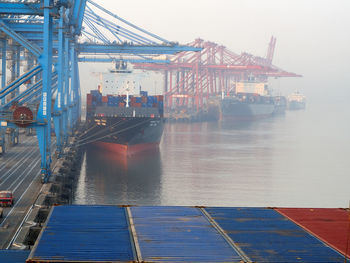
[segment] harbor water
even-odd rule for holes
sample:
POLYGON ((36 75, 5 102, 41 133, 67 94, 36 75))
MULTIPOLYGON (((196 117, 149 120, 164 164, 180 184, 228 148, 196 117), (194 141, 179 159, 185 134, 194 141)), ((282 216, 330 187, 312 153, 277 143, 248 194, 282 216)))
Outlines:
POLYGON ((348 122, 350 115, 345 103, 335 104, 331 110, 320 103, 310 101, 305 110, 297 111, 287 111, 286 114, 256 121, 231 124, 219 122, 203 123, 167 123, 163 135, 159 150, 131 157, 119 156, 91 146, 86 147, 82 170, 73 203, 82 204, 160 205, 244 206, 313 207, 347 207, 350 199, 350 126, 348 122))

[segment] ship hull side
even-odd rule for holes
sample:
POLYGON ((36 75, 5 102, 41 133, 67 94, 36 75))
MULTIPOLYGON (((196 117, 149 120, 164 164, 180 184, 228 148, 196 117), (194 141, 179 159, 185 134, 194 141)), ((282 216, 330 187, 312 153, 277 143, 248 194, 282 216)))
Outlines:
POLYGON ((300 110, 305 109, 305 103, 303 102, 294 101, 290 101, 288 105, 288 109, 291 110, 300 110))
POLYGON ((163 118, 131 118, 112 117, 106 119, 105 125, 97 125, 91 126, 87 135, 86 138, 98 146, 114 152, 123 152, 134 153, 139 151, 143 151, 158 147, 161 139, 164 127, 163 118))
POLYGON ((222 119, 225 120, 247 121, 251 120, 255 120, 259 119, 266 118, 272 115, 275 109, 274 105, 272 104, 246 103, 238 102, 235 103, 230 103, 222 106, 222 119))

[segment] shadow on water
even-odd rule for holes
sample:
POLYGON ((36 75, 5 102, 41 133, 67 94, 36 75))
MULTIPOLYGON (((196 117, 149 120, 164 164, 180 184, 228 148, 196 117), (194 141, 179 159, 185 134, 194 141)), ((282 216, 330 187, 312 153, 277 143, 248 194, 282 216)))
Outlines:
POLYGON ((81 187, 77 189, 75 203, 84 204, 97 204, 146 205, 154 205, 159 204, 160 181, 161 169, 161 159, 159 149, 157 149, 130 156, 123 155, 107 151, 93 145, 89 145, 86 149, 80 180, 81 187))

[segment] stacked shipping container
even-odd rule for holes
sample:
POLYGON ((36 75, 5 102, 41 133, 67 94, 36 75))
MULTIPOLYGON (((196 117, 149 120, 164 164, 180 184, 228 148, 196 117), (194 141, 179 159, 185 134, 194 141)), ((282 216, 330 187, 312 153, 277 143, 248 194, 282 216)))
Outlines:
MULTIPOLYGON (((109 95, 103 96, 100 92, 96 90, 92 90, 87 96, 87 106, 88 110, 97 106, 121 107, 126 107, 127 95, 109 95)), ((144 91, 141 91, 140 96, 136 96, 130 95, 129 98, 129 107, 141 108, 159 108, 160 111, 163 111, 163 95, 152 96, 148 96, 148 93, 144 91)))

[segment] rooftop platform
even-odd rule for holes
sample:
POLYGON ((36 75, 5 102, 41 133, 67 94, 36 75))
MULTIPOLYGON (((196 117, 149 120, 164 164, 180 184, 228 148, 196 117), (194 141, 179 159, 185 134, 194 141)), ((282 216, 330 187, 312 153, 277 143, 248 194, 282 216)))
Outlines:
MULTIPOLYGON (((341 251, 335 249, 327 242, 285 216, 276 209, 265 208, 209 207, 134 207, 67 205, 53 208, 46 224, 28 258, 26 262, 181 262, 344 262, 345 256, 341 251)), ((348 213, 337 213, 338 209, 334 209, 332 214, 332 222, 348 220, 348 213)), ((336 228, 336 224, 323 226, 336 228)))

